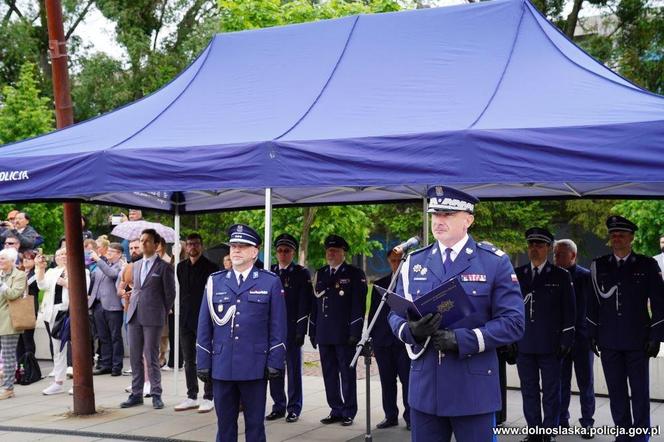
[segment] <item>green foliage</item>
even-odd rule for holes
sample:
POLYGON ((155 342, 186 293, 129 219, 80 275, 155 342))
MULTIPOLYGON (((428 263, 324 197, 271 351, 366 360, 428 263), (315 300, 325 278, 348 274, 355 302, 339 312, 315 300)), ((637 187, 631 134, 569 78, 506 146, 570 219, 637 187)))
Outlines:
POLYGON ((664 217, 661 216, 664 212, 664 201, 658 200, 650 200, 646 201, 634 200, 618 202, 613 208, 614 213, 624 216, 633 222, 638 226, 633 246, 636 252, 648 255, 654 255, 660 253, 659 244, 659 238, 664 232, 664 217))
POLYGON ((222 30, 227 32, 269 27, 281 25, 341 17, 350 15, 396 11, 401 9, 400 3, 393 0, 348 1, 340 0, 333 0, 326 2, 313 2, 305 0, 282 1, 278 0, 219 0, 219 6, 221 10, 221 18, 222 30))
POLYGON ((525 250, 524 232, 531 227, 538 227, 551 228, 553 214, 548 208, 549 203, 540 201, 506 202, 490 202, 482 202, 476 206, 475 223, 471 228, 471 232, 477 241, 488 241, 494 244, 512 256, 525 250))
POLYGON ((2 106, 0 110, 0 144, 15 141, 45 133, 54 127, 54 118, 49 99, 41 96, 36 77, 36 66, 31 63, 25 63, 22 68, 16 86, 5 86, 2 91, 2 106))

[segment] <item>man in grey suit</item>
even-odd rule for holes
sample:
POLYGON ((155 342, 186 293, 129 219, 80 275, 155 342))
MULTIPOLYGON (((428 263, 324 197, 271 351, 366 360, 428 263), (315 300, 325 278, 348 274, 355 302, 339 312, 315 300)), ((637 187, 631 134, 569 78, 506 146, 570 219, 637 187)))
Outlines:
POLYGON ((133 263, 133 289, 127 314, 130 360, 132 371, 132 392, 127 400, 121 404, 122 409, 143 404, 143 389, 144 379, 143 356, 147 364, 153 406, 156 410, 163 408, 161 381, 161 373, 158 359, 160 338, 169 310, 173 307, 175 296, 174 269, 156 254, 156 246, 159 241, 159 236, 154 229, 147 229, 142 232, 140 239, 143 249, 143 258, 133 263))
POLYGON ((99 368, 94 371, 94 375, 109 374, 120 377, 123 365, 124 349, 121 331, 123 322, 123 307, 120 298, 117 293, 116 282, 121 270, 121 264, 120 260, 123 250, 121 243, 111 243, 108 249, 107 256, 100 257, 96 252, 92 251, 89 257, 97 264, 91 276, 92 282, 91 290, 88 299, 88 306, 91 310, 99 342, 101 356, 98 364, 99 368))

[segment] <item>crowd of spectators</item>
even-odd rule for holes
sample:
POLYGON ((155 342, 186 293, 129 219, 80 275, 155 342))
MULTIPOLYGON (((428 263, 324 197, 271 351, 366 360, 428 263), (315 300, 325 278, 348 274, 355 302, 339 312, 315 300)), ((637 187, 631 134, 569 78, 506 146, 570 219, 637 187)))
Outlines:
MULTIPOLYGON (((43 353, 46 349, 38 349, 35 337, 35 329, 20 331, 13 329, 8 304, 24 295, 33 295, 35 316, 38 330, 42 325, 48 337, 48 351, 53 361, 53 369, 47 376, 52 382, 41 392, 45 395, 54 395, 74 391, 64 385, 73 375, 69 337, 63 334, 63 325, 68 317, 69 303, 66 241, 61 237, 53 254, 45 253, 42 248, 44 239, 30 223, 30 214, 12 209, 0 224, 0 240, 3 247, 0 251, 0 362, 2 378, 0 400, 14 397, 14 383, 23 367, 18 365, 27 357, 34 359, 38 351, 43 353)), ((130 375, 143 381, 143 393, 146 397, 160 395, 160 389, 155 390, 155 378, 153 361, 146 362, 142 351, 137 357, 142 363, 141 377, 125 366, 125 339, 131 322, 127 315, 131 302, 132 290, 137 294, 142 284, 134 284, 134 263, 157 258, 174 272, 177 259, 169 254, 169 244, 157 234, 153 237, 155 245, 154 257, 145 256, 141 237, 125 239, 112 237, 111 233, 95 236, 90 229, 86 217, 81 218, 82 225, 88 301, 94 359, 94 375, 130 375)), ((171 300, 159 329, 157 340, 158 370, 174 370, 174 308, 171 300)), ((141 210, 132 210, 118 218, 120 222, 143 220, 141 210)), ((208 389, 202 412, 212 410, 208 389)), ((189 397, 195 399, 194 388, 188 378, 189 397)), ((202 238, 196 237, 200 245, 194 252, 202 253, 202 238)), ((195 364, 187 347, 187 364, 195 364)), ((205 281, 194 282, 190 277, 187 284, 200 285, 205 281)), ((141 279, 145 277, 142 267, 138 273, 141 279)), ((180 368, 185 363, 180 351, 180 368)), ((195 368, 189 366, 188 373, 195 373, 195 368)), ((182 242, 183 253, 187 243, 182 242)), ((210 263, 216 269, 220 267, 210 263)))

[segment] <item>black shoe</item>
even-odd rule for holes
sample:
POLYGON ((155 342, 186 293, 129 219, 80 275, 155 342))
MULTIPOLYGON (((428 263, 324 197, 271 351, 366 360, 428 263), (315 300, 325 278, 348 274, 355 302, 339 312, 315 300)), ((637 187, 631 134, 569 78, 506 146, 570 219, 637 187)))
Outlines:
POLYGON ((348 417, 344 417, 342 420, 341 425, 344 426, 349 426, 353 424, 353 418, 348 417))
POLYGON ((378 429, 383 429, 395 426, 399 425, 398 424, 398 419, 384 419, 384 420, 377 424, 376 427, 378 429))
POLYGON ((162 409, 164 408, 164 404, 162 400, 161 399, 160 395, 153 395, 152 398, 153 409, 162 409))
POLYGON ((585 440, 589 440, 594 438, 594 435, 589 432, 592 427, 590 426, 586 426, 588 427, 584 427, 587 432, 581 435, 581 438, 585 440))
POLYGON ((344 419, 340 416, 337 416, 329 415, 319 421, 323 424, 330 424, 340 422, 344 419))
POLYGON ((407 422, 406 427, 407 430, 410 431, 411 431, 411 426, 410 422, 407 422))
POLYGON ((266 422, 267 421, 271 421, 283 418, 286 414, 285 411, 278 412, 276 411, 272 411, 270 414, 265 417, 266 422))
POLYGON ((140 405, 144 404, 143 399, 143 398, 135 396, 131 394, 126 401, 121 403, 120 406, 122 408, 128 408, 140 405))
POLYGON ((298 415, 293 412, 289 412, 287 416, 286 417, 286 422, 291 423, 298 421, 299 417, 299 415, 298 415))
POLYGON ((113 371, 109 368, 98 368, 100 369, 96 369, 93 371, 93 375, 102 375, 109 374, 113 371))
POLYGON ((111 372, 111 376, 115 377, 120 376, 122 376, 122 372, 121 369, 117 369, 119 370, 112 370, 111 372))

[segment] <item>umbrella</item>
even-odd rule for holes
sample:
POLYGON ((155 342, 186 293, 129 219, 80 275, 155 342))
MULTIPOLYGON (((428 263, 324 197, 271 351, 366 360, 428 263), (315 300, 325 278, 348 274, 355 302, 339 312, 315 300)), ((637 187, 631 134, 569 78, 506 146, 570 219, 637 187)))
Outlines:
POLYGON ((168 243, 175 243, 175 232, 173 228, 154 222, 150 222, 143 220, 139 220, 137 221, 127 221, 118 225, 112 230, 111 234, 121 238, 129 240, 138 239, 140 236, 142 231, 146 229, 153 229, 168 243))

